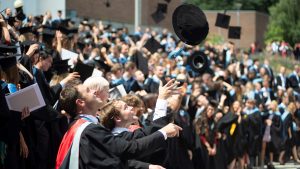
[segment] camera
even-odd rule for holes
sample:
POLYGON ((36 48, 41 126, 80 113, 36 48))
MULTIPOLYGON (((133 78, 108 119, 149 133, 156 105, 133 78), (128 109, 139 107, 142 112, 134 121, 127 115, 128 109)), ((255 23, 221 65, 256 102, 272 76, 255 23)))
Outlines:
POLYGON ((26 16, 23 11, 23 1, 21 0, 17 0, 14 2, 14 6, 16 10, 16 16, 15 16, 18 20, 23 21, 26 17, 26 16))
POLYGON ((185 80, 178 80, 176 81, 180 83, 176 86, 179 87, 183 86, 183 85, 185 82, 185 80))
MULTIPOLYGON (((192 55, 188 57, 187 63, 193 72, 195 72, 195 74, 200 74, 200 75, 206 72, 209 73, 211 73, 210 66, 210 62, 208 58, 204 53, 200 51, 197 51, 192 54, 192 55)), ((191 74, 193 73, 188 73, 191 74)))

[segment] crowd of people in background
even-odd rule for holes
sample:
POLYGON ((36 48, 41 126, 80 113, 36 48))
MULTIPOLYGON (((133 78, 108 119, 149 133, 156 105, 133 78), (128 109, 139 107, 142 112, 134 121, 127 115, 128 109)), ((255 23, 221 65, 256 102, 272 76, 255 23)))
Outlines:
MULTIPOLYGON (((11 19, 12 13, 10 9, 6 9, 0 20, 1 37, 0 48, 4 50, 10 46, 20 47, 19 57, 1 57, 5 52, 0 51, 1 88, 0 111, 0 169, 38 168, 43 169, 70 167, 75 164, 81 168, 102 168, 197 169, 201 168, 210 169, 243 169, 266 165, 274 169, 273 162, 277 161, 283 165, 288 161, 300 162, 300 65, 294 65, 293 70, 288 73, 285 67, 281 66, 279 72, 274 71, 267 58, 261 61, 252 57, 257 50, 254 43, 249 50, 237 50, 233 41, 218 45, 212 45, 208 42, 195 46, 186 45, 180 41, 169 31, 165 29, 155 31, 150 28, 141 28, 130 34, 126 27, 118 28, 98 22, 92 23, 85 19, 78 25, 69 20, 62 19, 60 10, 57 19, 52 19, 49 12, 42 16, 30 17, 23 21, 11 19), (9 110, 4 96, 36 83, 38 84, 46 104, 43 108, 30 112, 26 106, 21 113, 9 110), (73 159, 72 154, 64 151, 73 126, 84 123, 81 119, 94 123, 85 128, 80 138, 79 161, 72 163, 68 160, 73 159), (187 61, 197 51, 203 52, 208 60, 208 70, 198 72, 187 61), (83 79, 80 73, 71 71, 79 62, 88 65, 100 71, 103 76, 93 76, 83 79), (127 95, 117 99, 109 97, 109 90, 120 85, 124 86, 127 95), (63 64, 61 54, 64 49, 77 53, 79 57, 70 59, 68 64, 63 64)), ((272 42, 271 49, 273 54, 280 53, 284 58, 289 51, 286 42, 272 42)), ((299 61, 299 45, 295 45, 294 56, 299 61)))
POLYGON ((285 58, 285 57, 290 56, 294 56, 295 61, 300 59, 300 44, 298 43, 295 44, 294 47, 290 46, 287 42, 283 41, 271 41, 273 42, 268 45, 267 44, 266 50, 274 55, 279 55, 285 58))

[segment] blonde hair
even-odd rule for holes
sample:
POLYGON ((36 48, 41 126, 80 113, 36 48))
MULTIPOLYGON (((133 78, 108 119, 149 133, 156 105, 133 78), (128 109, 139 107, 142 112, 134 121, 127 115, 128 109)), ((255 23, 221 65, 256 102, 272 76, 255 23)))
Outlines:
POLYGON ((276 109, 275 111, 278 111, 278 102, 276 100, 272 100, 271 103, 272 104, 273 104, 276 109))
POLYGON ((102 91, 105 87, 109 87, 109 83, 105 78, 98 76, 92 76, 85 80, 83 84, 89 88, 89 89, 93 90, 97 90, 102 91))

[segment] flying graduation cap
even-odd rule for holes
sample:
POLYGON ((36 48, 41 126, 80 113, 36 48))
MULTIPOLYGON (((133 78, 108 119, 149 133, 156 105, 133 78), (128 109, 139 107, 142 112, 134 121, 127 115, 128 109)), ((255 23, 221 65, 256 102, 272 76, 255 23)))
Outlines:
POLYGON ((231 17, 228 15, 220 13, 219 14, 218 12, 216 21, 215 26, 217 26, 222 28, 226 28, 226 30, 229 26, 230 20, 231 17))
MULTIPOLYGON (((172 22, 174 30, 176 34, 179 38, 182 41, 186 44, 194 46, 200 44, 206 37, 209 31, 209 26, 206 17, 204 13, 201 9, 196 6, 189 4, 183 4, 179 6, 175 9, 175 10, 172 17, 172 22)), ((196 52, 188 58, 188 63, 192 70, 199 73, 202 73, 210 70, 209 67, 209 63, 207 57, 204 53, 200 52, 196 52)), ((184 48, 180 49, 178 50, 184 50, 182 49, 184 48)), ((179 52, 174 52, 177 53, 179 52)))
POLYGON ((229 26, 228 34, 228 38, 233 39, 240 39, 241 33, 241 27, 239 26, 229 26))
POLYGON ((152 37, 149 39, 148 40, 144 46, 146 49, 152 53, 158 52, 156 51, 162 47, 160 43, 153 37, 152 37))
POLYGON ((68 73, 70 68, 69 64, 68 66, 68 61, 70 60, 60 60, 53 62, 52 67, 53 72, 54 72, 58 75, 65 74, 63 73, 68 73))
POLYGON ((185 43, 191 45, 197 45, 201 43, 206 37, 209 31, 209 26, 205 15, 203 11, 199 8, 193 5, 189 4, 183 4, 176 8, 173 14, 172 18, 172 22, 174 30, 177 36, 185 43))
POLYGON ((80 80, 83 82, 93 74, 94 68, 93 66, 90 66, 86 64, 84 64, 80 62, 78 62, 74 68, 74 72, 78 72, 80 75, 80 80))
POLYGON ((151 16, 155 23, 157 24, 163 20, 165 19, 165 15, 163 15, 167 13, 167 10, 168 4, 164 3, 159 3, 158 2, 157 7, 155 12, 151 14, 151 16))

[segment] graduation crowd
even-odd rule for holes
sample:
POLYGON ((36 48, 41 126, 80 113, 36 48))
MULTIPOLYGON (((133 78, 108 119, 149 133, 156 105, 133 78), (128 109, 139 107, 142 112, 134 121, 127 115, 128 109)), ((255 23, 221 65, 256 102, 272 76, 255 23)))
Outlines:
POLYGON ((0 51, 0 75, 1 79, 0 118, 0 169, 96 168, 175 169, 218 169, 251 168, 264 165, 274 169, 273 161, 278 161, 283 165, 290 160, 300 163, 299 149, 300 143, 300 68, 297 64, 289 75, 283 65, 276 74, 266 58, 263 63, 251 58, 251 52, 238 52, 233 42, 213 46, 208 41, 201 45, 193 46, 185 45, 166 29, 155 31, 150 28, 140 29, 130 35, 126 27, 117 28, 98 22, 93 23, 85 20, 78 25, 69 20, 62 19, 60 10, 57 19, 52 19, 50 12, 40 16, 26 18, 23 22, 13 17, 10 9, 6 9, 0 19, 1 34, 0 51), (35 83, 39 85, 46 106, 31 112, 26 105, 21 112, 9 110, 5 99, 6 95, 28 87, 35 83), (194 64, 199 53, 207 59, 205 70, 199 69, 194 64), (79 57, 63 60, 62 53, 66 50, 77 53, 79 57), (111 91, 118 92, 121 85, 128 94, 114 98, 110 97, 111 91), (97 75, 92 75, 90 68, 99 70, 97 75))

